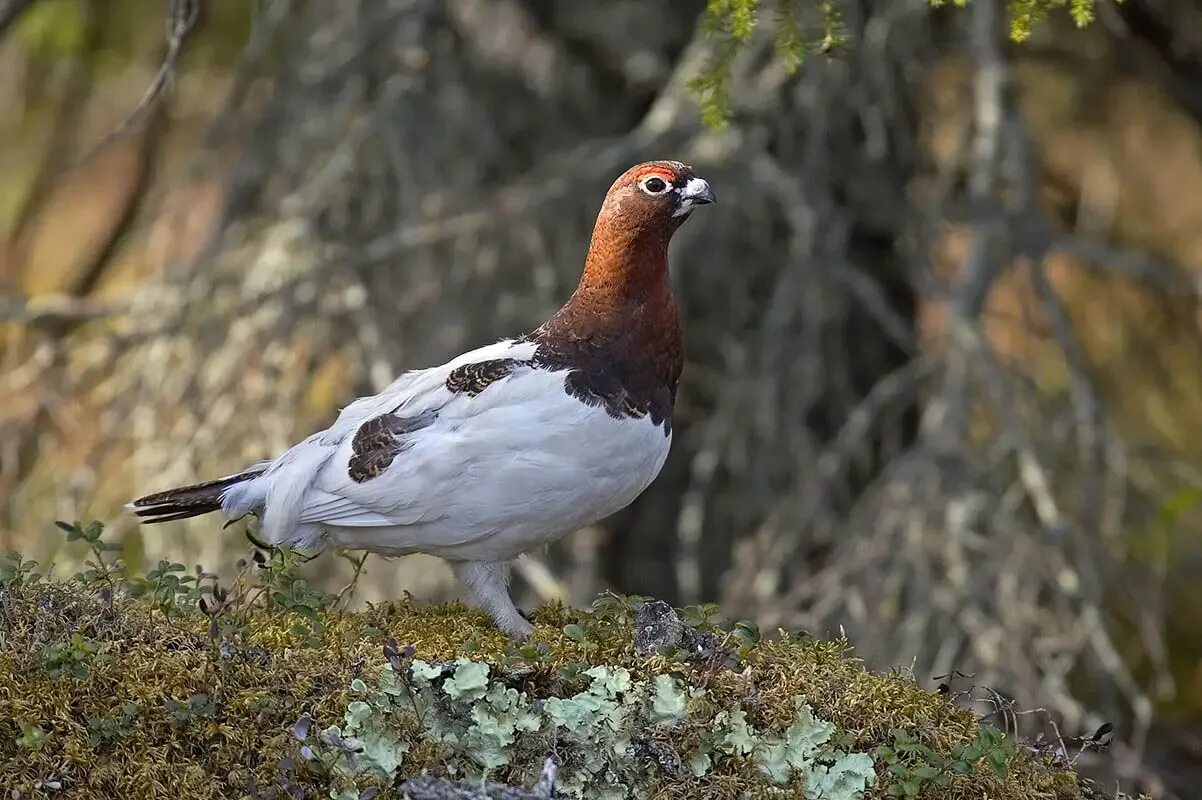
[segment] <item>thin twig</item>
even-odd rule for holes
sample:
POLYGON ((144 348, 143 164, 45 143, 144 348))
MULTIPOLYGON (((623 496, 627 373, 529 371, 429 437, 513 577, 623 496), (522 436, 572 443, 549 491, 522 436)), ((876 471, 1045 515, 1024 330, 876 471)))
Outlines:
POLYGON ((129 131, 158 99, 167 85, 174 76, 185 39, 192 30, 198 18, 202 0, 171 0, 171 10, 165 55, 155 76, 139 101, 118 126, 98 141, 71 166, 75 167, 90 160, 95 154, 129 131))
POLYGON ((340 555, 353 565, 353 573, 351 579, 337 594, 337 600, 340 606, 345 610, 353 599, 359 579, 362 573, 364 565, 369 553, 365 551, 357 559, 340 551, 340 555))
POLYGON ((74 322, 86 321, 115 315, 125 312, 128 308, 128 304, 120 301, 102 301, 63 294, 40 295, 27 300, 0 295, 0 322, 7 322, 35 326, 51 322, 56 323, 67 321, 74 322))

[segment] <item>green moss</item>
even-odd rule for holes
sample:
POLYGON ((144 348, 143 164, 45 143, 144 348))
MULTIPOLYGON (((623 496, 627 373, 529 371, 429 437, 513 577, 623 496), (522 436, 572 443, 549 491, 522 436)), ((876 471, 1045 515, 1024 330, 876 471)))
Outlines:
MULTIPOLYGON (((110 607, 95 589, 72 583, 9 587, 3 590, 5 652, 0 653, 0 784, 31 790, 37 780, 58 779, 78 797, 159 796, 159 787, 177 798, 220 798, 291 781, 326 793, 414 776, 424 770, 522 783, 534 779, 548 751, 562 757, 560 788, 579 797, 625 796, 633 786, 660 797, 733 797, 752 787, 787 786, 799 797, 852 798, 865 786, 882 796, 885 764, 872 754, 895 729, 919 731, 926 746, 948 752, 978 734, 972 715, 900 675, 865 672, 842 641, 765 641, 746 653, 746 672, 633 655, 628 624, 554 606, 537 609, 535 640, 548 646, 536 659, 525 659, 479 615, 460 606, 389 605, 363 614, 324 613, 324 630, 317 642, 295 632, 294 613, 254 609, 243 615, 231 638, 212 640, 204 614, 166 617, 143 600, 117 597, 110 607), (82 640, 94 646, 80 675, 42 658, 48 648, 77 648, 82 640), (389 637, 411 644, 416 657, 397 672, 383 654, 389 637), (303 740, 292 730, 306 713, 314 722, 303 740), (584 643, 562 632, 571 623, 586 631, 584 643), (477 650, 471 660, 455 656, 471 640, 477 650)), ((1080 798, 1076 775, 1052 771, 1015 753, 1005 781, 983 767, 956 778, 943 797, 1080 798)))
POLYGON ((170 599, 150 590, 135 598, 105 570, 91 582, 45 583, 25 568, 0 570, 0 786, 29 792, 56 780, 75 798, 162 797, 185 800, 274 795, 346 796, 375 786, 381 797, 400 797, 399 784, 423 774, 531 785, 550 753, 559 760, 558 788, 569 796, 666 798, 772 796, 833 800, 890 797, 1080 800, 1084 782, 1075 772, 1045 765, 944 696, 927 692, 902 673, 870 673, 854 658, 847 641, 749 635, 750 626, 705 631, 714 615, 694 609, 682 615, 690 643, 636 655, 633 621, 641 599, 606 597, 590 613, 550 604, 533 611, 533 640, 517 647, 475 612, 457 604, 425 606, 403 601, 357 613, 337 612, 270 562, 227 589, 182 583, 170 599))

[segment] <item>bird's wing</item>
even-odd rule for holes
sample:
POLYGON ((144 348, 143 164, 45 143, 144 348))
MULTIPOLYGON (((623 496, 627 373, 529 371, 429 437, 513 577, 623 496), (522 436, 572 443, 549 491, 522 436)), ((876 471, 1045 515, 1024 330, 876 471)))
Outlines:
MULTIPOLYGON (((515 340, 503 340, 465 353, 438 367, 406 372, 378 394, 357 399, 345 407, 330 427, 311 435, 272 461, 259 480, 236 487, 221 499, 226 512, 238 515, 252 509, 267 507, 263 533, 268 542, 288 542, 299 524, 327 519, 322 507, 330 502, 314 484, 330 460, 355 447, 361 451, 358 463, 365 470, 375 469, 384 457, 382 450, 390 445, 386 437, 394 430, 384 423, 404 419, 427 420, 455 395, 447 387, 448 380, 473 369, 472 365, 506 359, 521 363, 532 358, 536 344, 515 340), (368 446, 377 442, 381 447, 368 446)), ((354 515, 355 511, 340 500, 334 515, 354 515)), ((343 472, 349 469, 349 457, 342 462, 343 472)))
POLYGON ((357 399, 343 408, 337 419, 321 436, 322 444, 334 444, 340 442, 366 421, 383 413, 416 414, 438 406, 450 397, 445 385, 453 372, 471 369, 471 365, 503 360, 526 361, 532 357, 537 345, 531 342, 515 340, 502 340, 495 343, 469 351, 440 366, 403 373, 379 394, 357 399))
MULTIPOLYGON (((534 434, 547 415, 559 416, 550 406, 580 406, 564 394, 562 378, 531 367, 535 344, 509 342, 467 353, 442 366, 416 373, 409 380, 399 381, 380 395, 348 406, 323 439, 336 447, 317 475, 304 500, 300 523, 324 523, 348 526, 381 526, 411 524, 439 514, 435 495, 428 485, 457 481, 481 455, 494 456, 501 439, 509 439, 515 429, 534 434), (498 426, 511 429, 508 434, 496 430, 498 426)), ((521 457, 520 446, 511 455, 521 457)))
POLYGON ((379 394, 356 400, 347 405, 329 428, 307 439, 275 462, 286 470, 288 460, 307 461, 318 447, 322 450, 322 461, 316 471, 311 464, 304 465, 311 479, 302 497, 298 523, 336 523, 340 525, 396 525, 400 519, 379 514, 379 494, 394 495, 396 488, 378 479, 399 456, 420 440, 426 451, 436 436, 461 426, 467 420, 495 405, 514 401, 513 393, 500 394, 494 384, 504 383, 518 371, 526 370, 537 346, 532 341, 504 340, 465 353, 435 368, 406 372, 379 394))

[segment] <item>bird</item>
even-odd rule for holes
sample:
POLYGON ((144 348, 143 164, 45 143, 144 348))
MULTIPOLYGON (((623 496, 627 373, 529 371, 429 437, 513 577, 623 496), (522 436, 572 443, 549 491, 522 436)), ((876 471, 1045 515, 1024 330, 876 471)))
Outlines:
POLYGON ((349 402, 329 427, 311 435, 273 459, 252 464, 238 474, 143 496, 126 505, 144 523, 161 523, 220 511, 233 521, 249 514, 258 518, 263 542, 307 553, 333 546, 391 556, 425 553, 444 558, 471 599, 502 632, 522 641, 534 628, 508 594, 512 560, 627 507, 661 472, 672 442, 673 409, 683 365, 682 327, 669 276, 668 247, 674 233, 698 206, 717 201, 709 183, 680 161, 656 160, 632 166, 613 182, 600 207, 577 288, 560 308, 535 330, 463 353, 440 366, 404 372, 380 393, 349 402))

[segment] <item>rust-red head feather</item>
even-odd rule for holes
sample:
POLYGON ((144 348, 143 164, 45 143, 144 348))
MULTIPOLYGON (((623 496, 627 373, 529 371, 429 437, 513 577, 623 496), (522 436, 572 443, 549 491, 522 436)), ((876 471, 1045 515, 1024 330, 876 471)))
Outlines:
POLYGON ((608 191, 597 218, 580 288, 604 289, 634 300, 667 279, 667 248, 673 234, 690 214, 695 205, 714 202, 714 195, 707 182, 697 176, 691 167, 676 161, 650 161, 633 166, 615 180, 608 191))

